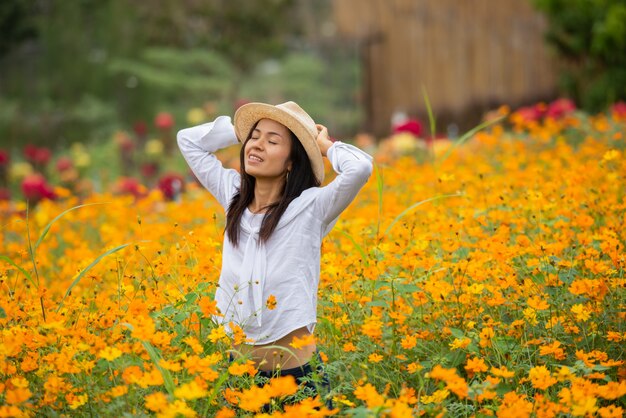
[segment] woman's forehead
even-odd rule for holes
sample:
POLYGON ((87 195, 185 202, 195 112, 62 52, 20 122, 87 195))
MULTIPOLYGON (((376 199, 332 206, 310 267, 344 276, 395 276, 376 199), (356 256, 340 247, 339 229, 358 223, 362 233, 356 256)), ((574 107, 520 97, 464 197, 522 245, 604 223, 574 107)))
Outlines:
POLYGON ((276 121, 269 119, 261 119, 257 124, 255 129, 257 129, 260 131, 269 131, 278 133, 284 135, 289 132, 288 128, 282 124, 276 121))

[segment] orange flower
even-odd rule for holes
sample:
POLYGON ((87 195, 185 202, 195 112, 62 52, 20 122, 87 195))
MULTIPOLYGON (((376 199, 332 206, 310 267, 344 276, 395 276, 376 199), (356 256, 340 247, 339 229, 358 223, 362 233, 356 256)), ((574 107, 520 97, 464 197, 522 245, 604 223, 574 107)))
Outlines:
POLYGON ((537 366, 532 368, 529 372, 529 378, 533 387, 539 389, 544 390, 558 382, 557 379, 551 376, 550 371, 544 366, 537 366))
POLYGON ((465 364, 465 369, 472 374, 481 372, 485 372, 488 370, 488 366, 487 366, 482 358, 479 358, 475 357, 473 358, 468 360, 466 366, 465 364))
POLYGON ((217 302, 208 298, 204 297, 198 300, 198 305, 202 313, 203 317, 208 318, 212 317, 214 315, 218 315, 219 311, 217 307, 217 302))
POLYGON ((384 396, 378 393, 373 385, 368 383, 363 386, 357 387, 354 393, 357 399, 361 400, 365 402, 368 408, 372 409, 384 405, 385 401, 384 396))
POLYGON ((313 334, 310 334, 302 338, 297 337, 293 337, 292 342, 288 345, 292 346, 295 349, 299 349, 306 346, 314 345, 316 342, 316 340, 313 334))
POLYGON ((274 310, 276 307, 277 303, 276 299, 274 295, 270 295, 267 300, 266 303, 266 308, 269 310, 274 310))
POLYGON ((228 370, 231 375, 237 376, 241 376, 247 373, 247 374, 254 375, 256 372, 256 368, 254 367, 255 363, 249 359, 246 363, 240 363, 234 362, 229 366, 228 370))
POLYGON ((373 363, 378 363, 382 361, 383 360, 383 356, 379 354, 375 353, 368 355, 368 361, 372 362, 373 363))

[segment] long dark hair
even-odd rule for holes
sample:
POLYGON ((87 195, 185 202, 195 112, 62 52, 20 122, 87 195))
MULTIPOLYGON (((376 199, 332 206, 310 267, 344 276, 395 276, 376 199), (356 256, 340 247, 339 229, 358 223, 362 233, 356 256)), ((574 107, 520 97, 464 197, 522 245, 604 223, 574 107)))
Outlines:
MULTIPOLYGON (((279 200, 268 207, 263 219, 259 233, 261 242, 266 242, 270 237, 291 201, 298 197, 307 188, 321 186, 319 181, 315 176, 308 155, 298 138, 290 130, 291 150, 289 158, 292 163, 292 167, 279 200)), ((245 210, 253 200, 256 178, 245 172, 245 147, 256 127, 256 123, 252 128, 240 151, 241 180, 240 189, 230 202, 228 210, 225 230, 229 240, 236 247, 239 241, 240 222, 245 210)))

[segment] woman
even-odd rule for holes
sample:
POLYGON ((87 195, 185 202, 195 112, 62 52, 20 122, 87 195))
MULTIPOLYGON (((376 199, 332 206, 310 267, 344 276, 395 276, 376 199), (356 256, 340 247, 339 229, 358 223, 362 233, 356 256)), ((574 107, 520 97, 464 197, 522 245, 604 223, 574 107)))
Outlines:
POLYGON ((234 324, 242 328, 251 343, 235 347, 235 354, 250 356, 262 375, 293 375, 298 380, 314 371, 310 363, 317 350, 314 343, 295 350, 290 344, 293 339, 311 337, 316 323, 317 292, 320 273, 320 250, 322 240, 334 225, 340 213, 346 208, 369 178, 372 170, 371 157, 354 146, 330 140, 327 129, 318 124, 293 101, 277 105, 250 103, 242 106, 235 113, 233 126, 228 116, 220 116, 213 122, 179 131, 177 137, 180 150, 197 178, 213 195, 227 212, 221 274, 215 297, 221 315, 215 318, 232 334, 234 324), (238 142, 243 142, 240 154, 241 172, 224 168, 213 152, 238 142), (320 188, 324 178, 323 157, 327 157, 338 175, 329 185, 320 188))

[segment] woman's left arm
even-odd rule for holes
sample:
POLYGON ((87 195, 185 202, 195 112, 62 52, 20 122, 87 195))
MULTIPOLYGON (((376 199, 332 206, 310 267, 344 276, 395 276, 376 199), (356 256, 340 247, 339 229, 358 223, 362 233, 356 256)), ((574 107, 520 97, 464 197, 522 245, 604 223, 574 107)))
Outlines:
POLYGON ((315 211, 325 224, 329 224, 342 213, 354 199, 359 191, 366 183, 372 172, 373 166, 371 156, 354 146, 338 141, 333 143, 329 138, 327 129, 319 124, 317 141, 323 156, 327 157, 338 176, 326 186, 321 188, 315 202, 315 211))

